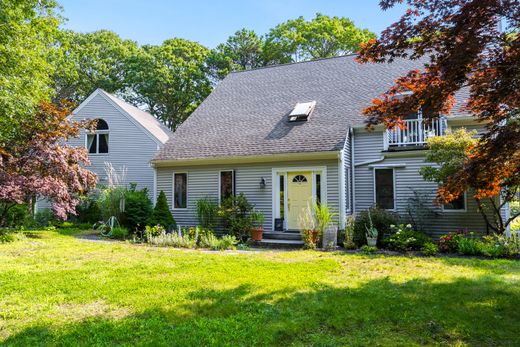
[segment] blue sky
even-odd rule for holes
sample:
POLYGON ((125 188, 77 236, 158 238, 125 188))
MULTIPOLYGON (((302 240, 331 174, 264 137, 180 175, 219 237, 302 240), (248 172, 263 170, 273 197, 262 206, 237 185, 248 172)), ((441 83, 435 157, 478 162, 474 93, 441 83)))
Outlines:
POLYGON ((69 20, 64 26, 75 31, 86 32, 102 29, 112 30, 124 38, 135 40, 142 44, 159 44, 167 38, 179 37, 199 42, 211 48, 224 41, 237 30, 244 27, 255 30, 259 34, 266 33, 268 29, 285 20, 303 16, 307 19, 312 18, 318 12, 331 16, 341 16, 350 18, 356 25, 379 33, 387 26, 399 18, 403 11, 402 7, 383 12, 378 5, 378 0, 261 0, 254 1, 244 0, 225 0, 219 1, 195 0, 58 0, 64 9, 62 15, 69 20))

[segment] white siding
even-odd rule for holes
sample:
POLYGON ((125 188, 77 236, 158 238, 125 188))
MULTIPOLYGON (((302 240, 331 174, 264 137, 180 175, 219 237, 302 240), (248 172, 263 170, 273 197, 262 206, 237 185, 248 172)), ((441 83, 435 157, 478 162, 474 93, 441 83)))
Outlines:
POLYGON ((339 189, 338 175, 339 169, 337 160, 290 162, 284 162, 249 164, 198 166, 171 168, 157 168, 157 195, 162 189, 168 198, 170 208, 172 208, 173 195, 172 190, 174 172, 188 172, 188 207, 184 209, 171 209, 178 225, 197 225, 196 201, 207 196, 218 202, 219 180, 219 171, 224 170, 235 170, 236 194, 244 193, 251 203, 265 214, 264 230, 272 230, 272 215, 273 211, 272 200, 272 168, 308 167, 327 166, 327 203, 334 211, 339 211, 339 189), (265 179, 266 185, 264 189, 259 188, 261 177, 265 179))

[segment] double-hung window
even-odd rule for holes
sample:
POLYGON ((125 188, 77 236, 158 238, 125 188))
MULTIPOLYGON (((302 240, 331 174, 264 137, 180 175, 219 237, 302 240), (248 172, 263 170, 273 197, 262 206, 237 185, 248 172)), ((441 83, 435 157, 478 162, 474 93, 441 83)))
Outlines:
POLYGON ((394 169, 374 169, 375 198, 375 202, 377 206, 383 209, 387 209, 391 210, 395 209, 395 203, 394 180, 394 169))
POLYGON ((174 173, 173 181, 174 180, 173 186, 174 190, 174 209, 187 208, 187 183, 188 177, 187 173, 174 173))

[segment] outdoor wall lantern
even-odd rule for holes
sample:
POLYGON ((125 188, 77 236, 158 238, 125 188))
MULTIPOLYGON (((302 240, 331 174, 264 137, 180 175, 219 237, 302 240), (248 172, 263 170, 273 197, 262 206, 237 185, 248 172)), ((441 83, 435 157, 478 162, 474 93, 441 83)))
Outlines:
POLYGON ((264 178, 262 177, 260 181, 260 187, 261 189, 265 189, 266 187, 266 182, 264 178))

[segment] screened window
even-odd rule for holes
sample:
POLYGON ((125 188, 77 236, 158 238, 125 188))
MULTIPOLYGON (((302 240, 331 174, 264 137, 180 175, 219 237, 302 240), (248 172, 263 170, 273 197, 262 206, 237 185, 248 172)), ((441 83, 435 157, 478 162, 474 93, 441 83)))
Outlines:
POLYGON ((445 204, 444 205, 444 210, 453 211, 462 211, 466 209, 466 203, 465 194, 461 194, 458 198, 449 203, 445 204))
POLYGON ((235 195, 234 171, 230 170, 232 171, 221 171, 220 174, 220 200, 221 202, 230 197, 235 195))
POLYGON ((187 173, 174 173, 174 208, 187 208, 187 173))
POLYGON ((374 169, 375 179, 375 201, 377 206, 384 209, 394 209, 394 169, 374 169))
POLYGON ((87 132, 87 147, 90 154, 104 154, 108 153, 109 139, 109 128, 107 122, 101 119, 97 120, 96 130, 93 132, 87 132))

